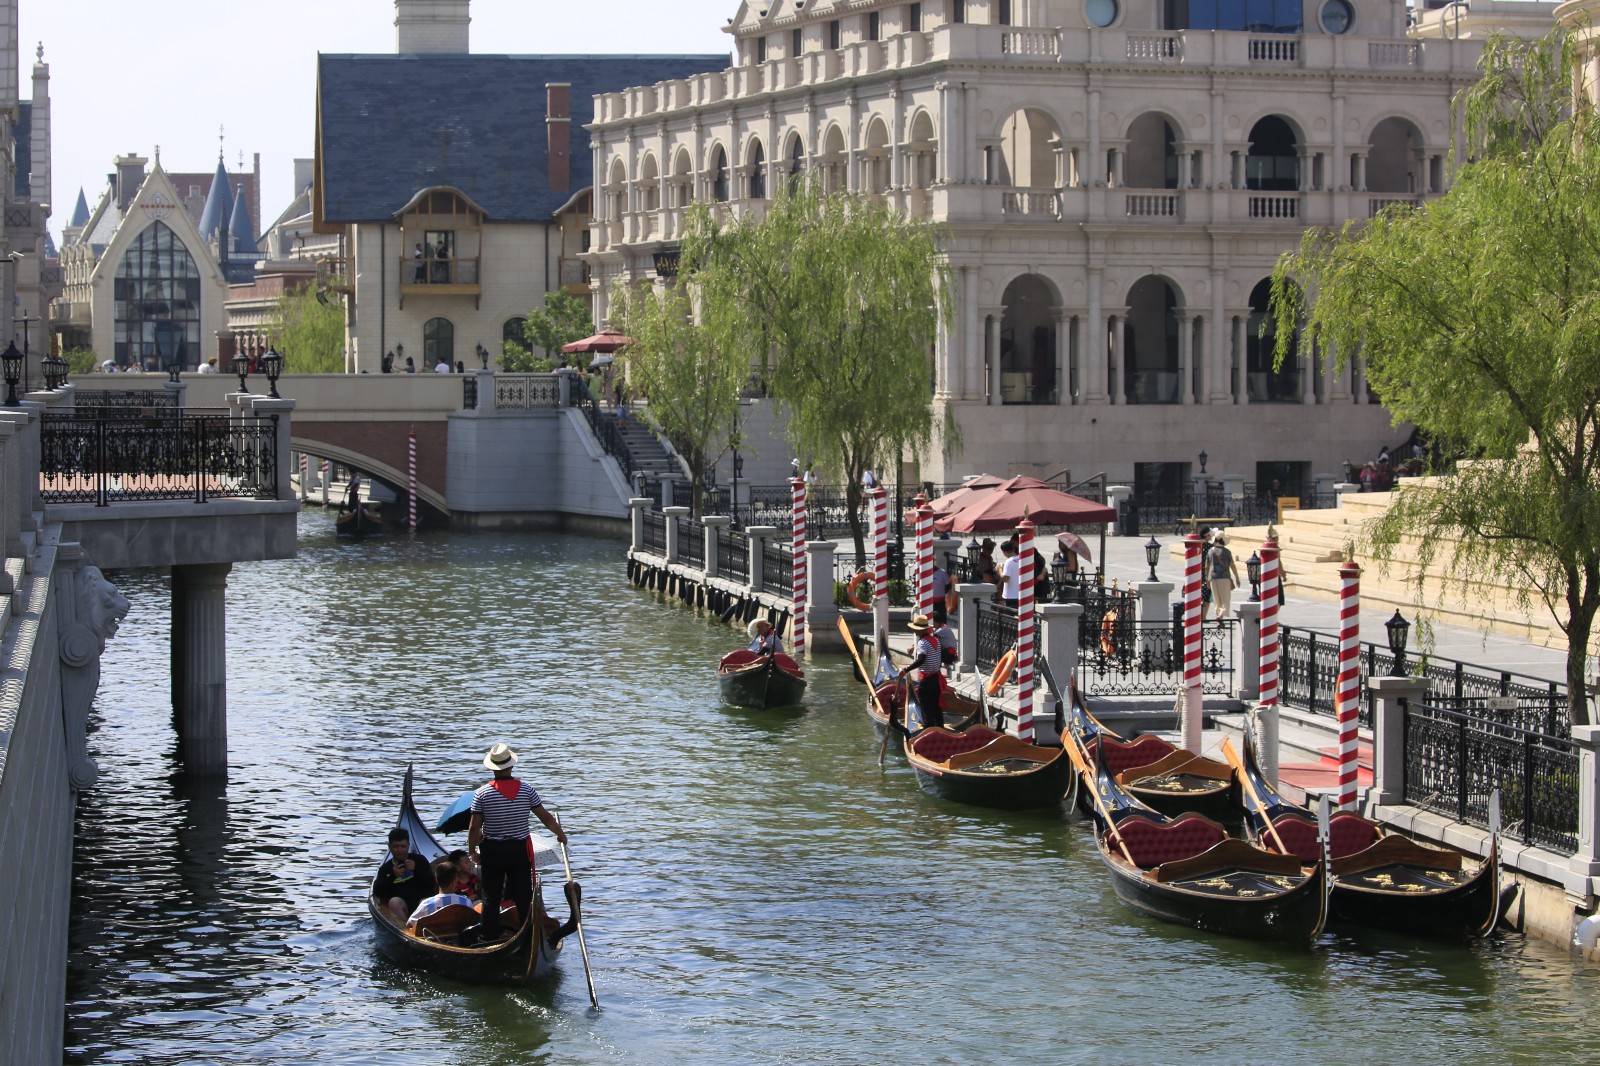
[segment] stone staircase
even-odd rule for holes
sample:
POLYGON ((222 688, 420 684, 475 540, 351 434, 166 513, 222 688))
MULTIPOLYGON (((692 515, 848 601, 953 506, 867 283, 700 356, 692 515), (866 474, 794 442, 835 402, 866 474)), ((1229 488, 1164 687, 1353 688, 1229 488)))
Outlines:
MULTIPOLYGON (((1413 620, 1420 615, 1435 623, 1481 630, 1485 628, 1542 647, 1565 649, 1567 640, 1541 602, 1520 606, 1507 586, 1478 583, 1445 592, 1441 583, 1448 565, 1449 545, 1444 545, 1427 571, 1424 591, 1420 597, 1412 580, 1418 572, 1417 551, 1420 541, 1409 537, 1399 545, 1392 560, 1380 564, 1361 551, 1363 525, 1389 507, 1397 492, 1407 491, 1404 483, 1393 492, 1345 494, 1338 508, 1287 512, 1277 529, 1286 595, 1336 602, 1340 593, 1339 565, 1351 557, 1362 566, 1361 591, 1363 609, 1397 609, 1413 620)), ((1230 545, 1243 573, 1243 561, 1267 538, 1267 526, 1229 529, 1230 545)))
POLYGON ((635 416, 618 419, 614 413, 606 413, 604 417, 612 418, 633 460, 633 469, 626 472, 630 477, 635 473, 642 473, 648 478, 654 479, 664 476, 683 477, 682 467, 675 453, 669 450, 658 436, 635 416))

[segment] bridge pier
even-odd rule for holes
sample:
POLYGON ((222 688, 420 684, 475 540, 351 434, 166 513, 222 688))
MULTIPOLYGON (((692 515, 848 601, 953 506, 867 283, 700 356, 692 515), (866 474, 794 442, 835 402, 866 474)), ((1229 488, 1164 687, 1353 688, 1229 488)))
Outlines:
POLYGON ((174 721, 185 774, 192 777, 225 776, 227 772, 226 609, 226 582, 232 563, 174 565, 171 569, 171 686, 174 721))

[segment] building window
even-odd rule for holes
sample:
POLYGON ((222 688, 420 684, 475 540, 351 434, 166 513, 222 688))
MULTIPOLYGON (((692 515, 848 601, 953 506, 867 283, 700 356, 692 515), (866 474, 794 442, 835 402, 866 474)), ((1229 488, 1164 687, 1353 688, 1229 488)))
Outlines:
POLYGON ((114 282, 114 350, 112 355, 120 366, 162 371, 172 364, 193 365, 199 360, 201 280, 193 258, 171 229, 157 221, 138 236, 118 264, 114 282))
POLYGON ((837 20, 831 20, 828 24, 828 36, 829 48, 833 50, 837 50, 841 48, 842 40, 841 21, 837 20))
POLYGON ((1086 0, 1085 7, 1085 17, 1090 24, 1098 28, 1105 28, 1110 26, 1116 19, 1119 13, 1119 6, 1116 0, 1086 0))
POLYGON ((910 32, 920 32, 922 29, 922 6, 920 2, 910 3, 907 15, 907 27, 910 32))
POLYGON ((446 318, 434 318, 427 321, 423 326, 424 358, 424 370, 430 370, 441 361, 453 366, 454 360, 453 344, 454 332, 453 324, 446 318))
POLYGON ((873 11, 868 14, 867 33, 867 39, 871 41, 876 41, 880 40, 881 34, 881 17, 878 11, 873 11))
POLYGON ((1012 25, 1012 9, 1011 0, 998 0, 997 7, 997 23, 1001 25, 1012 25))
POLYGON ((788 186, 791 193, 797 192, 804 177, 805 163, 805 155, 804 146, 798 134, 791 141, 788 172, 789 176, 788 186))
POLYGON ((749 198, 756 200, 764 199, 766 195, 764 150, 760 142, 756 141, 753 145, 750 156, 749 198))
POLYGON ((800 28, 796 28, 791 31, 791 38, 790 47, 791 55, 797 57, 803 53, 803 32, 800 28))
POLYGON ((727 157, 722 147, 718 146, 714 151, 712 166, 712 199, 716 202, 726 202, 729 197, 729 183, 727 157))
POLYGON ((1320 17, 1322 27, 1327 33, 1337 35, 1346 33, 1350 29, 1354 19, 1354 12, 1348 0, 1330 0, 1322 6, 1320 17))
POLYGON ((1303 16, 1302 0, 1163 0, 1163 29, 1298 34, 1302 32, 1303 16))
POLYGON ((518 316, 507 319, 503 325, 502 332, 502 355, 505 350, 505 345, 513 343, 519 346, 527 347, 524 330, 527 318, 518 316))
POLYGON ((766 37, 760 37, 755 42, 755 62, 759 64, 767 61, 768 42, 766 37))
POLYGON ((962 24, 966 22, 965 0, 951 0, 951 21, 955 24, 962 24))

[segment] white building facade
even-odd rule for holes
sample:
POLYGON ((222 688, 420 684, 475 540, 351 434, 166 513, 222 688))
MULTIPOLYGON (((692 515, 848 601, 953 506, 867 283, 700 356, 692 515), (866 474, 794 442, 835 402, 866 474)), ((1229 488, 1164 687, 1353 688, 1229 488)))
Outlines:
POLYGON ((956 314, 931 355, 936 404, 959 424, 962 450, 923 458, 922 477, 945 482, 973 472, 1106 474, 1150 492, 1169 490, 1200 474, 1199 452, 1209 452, 1209 477, 1226 472, 1292 493, 1406 438, 1367 391, 1358 360, 1337 373, 1306 346, 1281 369, 1272 367, 1271 339, 1260 337, 1272 267, 1309 226, 1332 226, 1442 194, 1450 174, 1451 96, 1474 78, 1481 44, 1470 40, 1408 38, 1406 6, 1397 0, 1169 0, 1159 3, 1112 0, 777 0, 741 5, 727 28, 737 41, 734 68, 597 97, 592 129, 596 198, 590 261, 600 320, 614 279, 653 276, 656 254, 673 250, 690 201, 710 201, 725 215, 758 214, 776 189, 802 170, 945 226, 956 314))

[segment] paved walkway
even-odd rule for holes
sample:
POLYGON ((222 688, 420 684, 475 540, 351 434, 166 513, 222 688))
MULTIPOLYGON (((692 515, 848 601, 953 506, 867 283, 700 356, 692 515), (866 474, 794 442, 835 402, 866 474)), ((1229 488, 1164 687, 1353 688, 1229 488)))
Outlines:
MULTIPOLYGON (((1462 626, 1434 625, 1428 647, 1413 620, 1407 656, 1412 659, 1425 650, 1436 656, 1565 683, 1566 659, 1565 651, 1528 644, 1514 639, 1462 626)), ((1120 588, 1148 580, 1150 571, 1144 555, 1148 535, 1141 538, 1107 537, 1105 565, 1108 585, 1114 579, 1120 588)), ((1338 603, 1291 598, 1279 610, 1280 624, 1338 634, 1338 603)), ((1363 610, 1360 614, 1361 641, 1387 646, 1385 626, 1393 612, 1363 610)), ((1156 536, 1163 548, 1156 570, 1158 580, 1174 585, 1173 598, 1178 597, 1182 578, 1178 562, 1168 553, 1175 538, 1156 536)), ((1245 588, 1233 595, 1236 603, 1250 596, 1245 561, 1260 546, 1230 538, 1229 547, 1233 552, 1245 588)), ((1099 552, 1098 542, 1090 540, 1091 551, 1099 552)), ((1048 558, 1050 544, 1041 544, 1041 549, 1048 558)))

